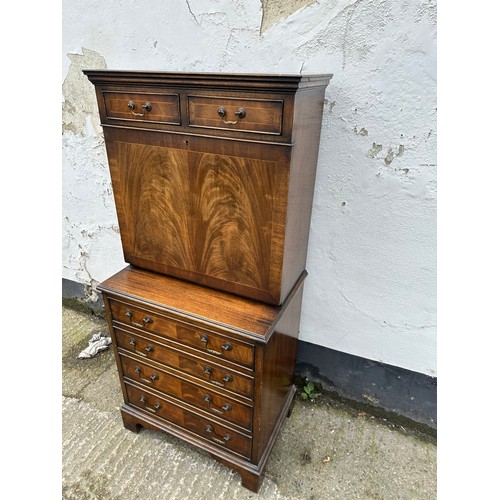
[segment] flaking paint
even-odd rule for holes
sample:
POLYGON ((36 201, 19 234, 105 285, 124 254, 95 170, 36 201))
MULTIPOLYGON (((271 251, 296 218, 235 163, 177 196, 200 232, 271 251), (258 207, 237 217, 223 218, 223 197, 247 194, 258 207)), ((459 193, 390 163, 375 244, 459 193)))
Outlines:
POLYGON ((83 67, 177 71, 210 71, 260 73, 330 72, 335 74, 326 92, 307 266, 309 274, 305 287, 300 338, 305 341, 429 375, 436 376, 436 139, 436 3, 432 0, 349 0, 305 2, 292 12, 271 11, 269 2, 257 0, 192 0, 176 3, 175 8, 160 0, 151 0, 146 8, 130 0, 84 3, 68 0, 63 10, 63 184, 63 277, 87 285, 91 299, 96 284, 124 266, 103 140, 91 86, 80 73, 83 67))

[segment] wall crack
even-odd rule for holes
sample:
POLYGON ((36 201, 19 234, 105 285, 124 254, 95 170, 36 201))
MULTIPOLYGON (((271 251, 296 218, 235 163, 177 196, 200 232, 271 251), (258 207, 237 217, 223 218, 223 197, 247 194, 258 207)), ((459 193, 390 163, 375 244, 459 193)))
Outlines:
POLYGON ((195 21, 198 26, 200 26, 200 24, 197 18, 193 12, 190 5, 189 0, 185 0, 188 10, 191 15, 195 21))

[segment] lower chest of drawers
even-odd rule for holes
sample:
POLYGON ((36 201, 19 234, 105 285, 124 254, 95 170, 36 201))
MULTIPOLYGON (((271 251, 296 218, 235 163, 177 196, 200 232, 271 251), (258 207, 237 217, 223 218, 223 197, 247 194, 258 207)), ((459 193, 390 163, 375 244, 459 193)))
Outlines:
POLYGON ((199 383, 194 379, 187 379, 183 372, 173 372, 166 366, 147 364, 135 358, 120 354, 119 360, 124 380, 138 385, 144 389, 165 397, 172 398, 182 406, 186 406, 192 411, 205 415, 209 418, 218 418, 234 425, 250 431, 252 426, 252 417, 253 401, 243 402, 227 391, 221 390, 217 392, 205 384, 199 383))
MULTIPOLYGON (((171 291, 165 285, 154 303, 142 287, 131 289, 112 277, 101 285, 124 401, 121 410, 125 427, 136 432, 142 427, 168 432, 202 448, 241 474, 243 486, 255 491, 259 489, 265 466, 278 432, 290 408, 295 392, 293 378, 303 282, 298 283, 295 291, 287 302, 279 307, 265 305, 163 276, 161 280, 166 284, 175 285, 171 291), (180 291, 188 287, 190 300, 181 310, 178 303, 180 291), (213 301, 212 294, 220 294, 220 301, 213 301), (221 311, 214 308, 214 304, 220 304, 221 311)), ((127 268, 144 279, 151 273, 127 268)))

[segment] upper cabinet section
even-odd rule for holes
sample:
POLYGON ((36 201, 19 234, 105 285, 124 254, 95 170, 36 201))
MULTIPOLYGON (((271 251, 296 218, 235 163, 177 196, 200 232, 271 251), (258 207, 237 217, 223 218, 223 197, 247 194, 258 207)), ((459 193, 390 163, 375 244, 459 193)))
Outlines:
POLYGON ((294 97, 297 92, 308 89, 324 88, 332 75, 275 75, 156 72, 96 70, 83 71, 96 88, 102 126, 141 128, 189 134, 213 136, 282 143, 292 143, 294 97))
POLYGON ((119 71, 84 71, 95 86, 104 135, 125 261, 135 266, 273 305, 281 305, 305 270, 310 220, 325 89, 331 75, 247 75, 127 72, 119 71))

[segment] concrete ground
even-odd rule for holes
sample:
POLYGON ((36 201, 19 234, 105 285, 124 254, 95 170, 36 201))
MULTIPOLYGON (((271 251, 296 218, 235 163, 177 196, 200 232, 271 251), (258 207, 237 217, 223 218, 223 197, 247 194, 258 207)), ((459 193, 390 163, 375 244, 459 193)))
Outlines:
POLYGON ((130 500, 233 499, 291 499, 295 500, 352 499, 436 499, 436 446, 433 441, 412 431, 336 401, 325 393, 314 402, 297 399, 292 415, 285 422, 271 454, 259 495, 241 487, 239 475, 214 460, 206 453, 169 435, 142 429, 137 435, 123 428, 119 410, 122 398, 113 352, 109 349, 88 360, 77 360, 78 353, 85 348, 94 333, 108 331, 104 319, 63 305, 63 316, 62 483, 62 499, 130 500))

